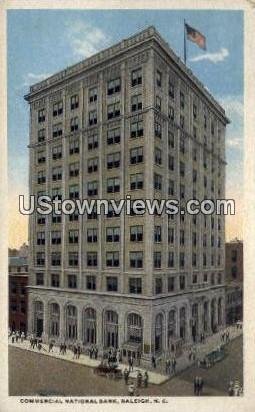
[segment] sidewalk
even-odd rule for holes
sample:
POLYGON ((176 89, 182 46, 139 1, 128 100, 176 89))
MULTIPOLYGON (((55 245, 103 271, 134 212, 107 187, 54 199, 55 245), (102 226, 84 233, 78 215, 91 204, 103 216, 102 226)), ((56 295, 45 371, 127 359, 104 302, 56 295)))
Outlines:
MULTIPOLYGON (((222 331, 221 331, 209 337, 204 344, 198 344, 194 345, 196 352, 196 361, 189 361, 188 356, 188 352, 184 352, 181 356, 177 358, 176 375, 165 375, 165 358, 162 358, 155 372, 146 368, 149 378, 149 383, 158 385, 163 383, 194 364, 200 359, 203 359, 205 355, 213 351, 222 343, 220 338, 222 331)), ((100 360, 91 359, 89 356, 82 354, 79 359, 74 359, 72 350, 67 350, 65 355, 59 353, 59 347, 53 347, 52 351, 48 353, 48 345, 43 344, 40 353, 37 348, 32 349, 29 341, 25 340, 22 343, 20 342, 12 344, 9 338, 9 345, 22 349, 63 360, 94 368, 100 364, 100 360)), ((243 329, 237 329, 235 325, 228 327, 230 341, 243 334, 243 329)), ((142 367, 134 366, 134 370, 130 373, 130 377, 136 379, 138 369, 143 374, 146 370, 142 367)), ((123 371, 128 365, 120 363, 118 367, 123 371)))

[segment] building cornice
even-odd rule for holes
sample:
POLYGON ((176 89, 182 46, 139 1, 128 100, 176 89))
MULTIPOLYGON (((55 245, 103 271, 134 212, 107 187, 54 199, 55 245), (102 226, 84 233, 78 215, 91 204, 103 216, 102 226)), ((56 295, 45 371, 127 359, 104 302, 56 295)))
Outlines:
POLYGON ((119 56, 128 51, 143 44, 148 41, 154 40, 178 67, 188 80, 192 82, 220 115, 226 124, 229 123, 229 119, 225 116, 225 111, 193 73, 181 60, 173 51, 153 26, 151 26, 146 29, 126 39, 124 39, 120 42, 98 53, 55 74, 46 79, 31 86, 29 93, 25 96, 25 100, 30 101, 39 94, 46 91, 48 89, 56 86, 60 83, 64 81, 70 80, 82 73, 92 69, 99 65, 119 56))

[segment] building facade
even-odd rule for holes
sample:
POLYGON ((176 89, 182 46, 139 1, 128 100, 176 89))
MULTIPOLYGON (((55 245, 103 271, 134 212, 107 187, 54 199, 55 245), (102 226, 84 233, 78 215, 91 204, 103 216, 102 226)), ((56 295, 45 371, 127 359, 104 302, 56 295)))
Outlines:
MULTIPOLYGON (((37 196, 48 194, 54 198, 123 199, 128 195, 133 199, 178 199, 183 208, 188 198, 207 199, 225 198, 225 128, 228 121, 224 111, 198 80, 173 52, 153 26, 145 30, 31 87, 26 98, 30 105, 30 193, 37 196)), ((140 215, 117 214, 112 210, 106 215, 43 216, 34 214, 30 216, 30 247, 29 330, 48 339, 71 342, 77 340, 85 345, 96 343, 100 348, 121 347, 125 355, 129 351, 140 352, 144 358, 167 351, 171 346, 199 340, 201 333, 211 334, 225 323, 224 261, 224 216, 148 214, 140 215)))
POLYGON ((28 274, 28 265, 27 258, 23 257, 15 256, 17 257, 10 257, 9 260, 9 326, 10 330, 20 331, 26 333, 27 329, 27 296, 28 274))
POLYGON ((232 324, 238 321, 243 321, 243 241, 236 239, 226 243, 225 260, 226 291, 226 324, 232 324))

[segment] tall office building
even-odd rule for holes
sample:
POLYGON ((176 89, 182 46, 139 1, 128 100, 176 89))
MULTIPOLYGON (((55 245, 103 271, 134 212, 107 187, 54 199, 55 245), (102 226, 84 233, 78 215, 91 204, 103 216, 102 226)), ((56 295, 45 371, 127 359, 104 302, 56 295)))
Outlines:
MULTIPOLYGON (((207 199, 225 198, 225 128, 228 121, 222 108, 201 83, 173 52, 153 26, 145 30, 32 86, 26 98, 30 105, 30 193, 38 196, 46 194, 56 198, 121 199, 128 195, 133 199, 179 199, 182 206, 190 198, 207 199)), ((44 216, 33 214, 30 219, 30 245, 29 330, 48 339, 70 342, 76 340, 87 345, 94 343, 100 348, 121 347, 124 357, 131 351, 145 359, 179 346, 184 342, 197 341, 202 333, 211 334, 225 322, 224 275, 224 216, 208 215, 136 215, 116 214, 110 209, 108 215, 61 215, 44 216)))

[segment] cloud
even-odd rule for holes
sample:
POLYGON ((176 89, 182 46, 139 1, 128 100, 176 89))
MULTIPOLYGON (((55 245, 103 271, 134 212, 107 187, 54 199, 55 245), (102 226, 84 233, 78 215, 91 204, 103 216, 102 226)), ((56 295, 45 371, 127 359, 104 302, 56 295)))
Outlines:
POLYGON ((32 73, 27 73, 25 76, 23 86, 29 86, 36 83, 41 81, 51 76, 51 74, 47 73, 42 73, 38 74, 32 73))
POLYGON ((230 135, 232 136, 227 136, 226 141, 226 145, 228 148, 235 149, 243 149, 243 140, 240 136, 236 136, 230 135))
POLYGON ((96 53, 106 47, 110 45, 111 40, 110 36, 106 35, 99 27, 92 26, 91 24, 79 21, 73 26, 68 28, 68 38, 74 55, 80 57, 85 58, 90 56, 96 53))
POLYGON ((228 49, 225 48, 221 48, 218 52, 212 53, 207 53, 196 56, 189 59, 190 61, 195 62, 201 61, 203 60, 207 60, 215 64, 216 64, 223 61, 229 56, 229 52, 228 49))

